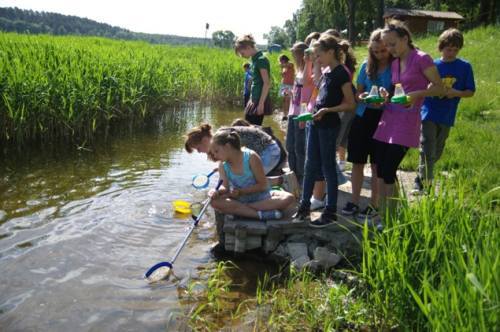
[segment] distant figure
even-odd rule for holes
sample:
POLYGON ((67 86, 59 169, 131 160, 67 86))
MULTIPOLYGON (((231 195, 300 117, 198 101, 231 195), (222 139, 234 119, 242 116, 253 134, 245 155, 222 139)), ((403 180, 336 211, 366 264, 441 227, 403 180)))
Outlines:
POLYGON ((290 106, 291 92, 293 88, 295 71, 293 63, 291 63, 289 57, 283 54, 279 57, 280 68, 282 68, 281 73, 282 79, 279 92, 279 95, 283 97, 283 103, 282 110, 283 112, 282 121, 287 121, 287 113, 290 106))
POLYGON ((252 78, 250 64, 248 62, 243 65, 244 72, 245 70, 244 79, 244 92, 243 90, 244 97, 244 101, 243 105, 245 108, 250 98, 250 89, 252 82, 252 78))
POLYGON ((459 30, 451 28, 443 32, 440 36, 438 42, 438 48, 441 54, 440 58, 434 60, 446 91, 444 97, 430 97, 426 98, 421 109, 422 129, 420 145, 420 151, 419 174, 415 180, 413 193, 419 193, 423 191, 425 187, 429 188, 434 176, 433 171, 435 163, 439 160, 443 152, 448 135, 451 128, 454 124, 457 109, 461 98, 473 97, 475 90, 475 85, 472 67, 467 61, 456 57, 464 44, 463 35, 459 30))
POLYGON ((270 64, 268 59, 263 55, 262 51, 257 50, 254 38, 250 35, 245 35, 240 37, 236 40, 234 45, 235 53, 240 56, 251 59, 252 79, 250 98, 245 108, 245 119, 252 124, 258 125, 262 125, 264 115, 268 115, 272 114, 272 105, 269 97, 270 85, 270 64))
POLYGON ((239 137, 235 130, 231 128, 222 128, 215 133, 210 146, 211 153, 217 159, 221 161, 219 165, 219 173, 223 183, 219 190, 210 190, 209 195, 212 199, 212 206, 221 213, 237 215, 249 218, 254 218, 262 220, 279 219, 283 216, 280 210, 285 209, 295 202, 293 195, 285 191, 271 192, 260 157, 253 151, 246 148, 242 148, 239 137))

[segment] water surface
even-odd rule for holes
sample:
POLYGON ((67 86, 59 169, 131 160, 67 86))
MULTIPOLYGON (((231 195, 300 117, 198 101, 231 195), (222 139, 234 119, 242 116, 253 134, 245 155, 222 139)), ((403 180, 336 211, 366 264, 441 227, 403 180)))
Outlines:
MULTIPOLYGON (((67 331, 140 330, 165 331, 175 317, 184 312, 179 296, 179 289, 212 259, 209 248, 215 244, 213 212, 210 208, 175 264, 175 270, 182 280, 149 285, 144 281, 143 274, 151 266, 172 256, 185 235, 190 220, 174 213, 171 203, 174 199, 183 199, 191 202, 202 201, 206 196, 206 191, 196 191, 191 185, 192 176, 199 173, 207 173, 216 166, 200 153, 187 154, 183 149, 183 133, 204 121, 216 127, 227 124, 243 114, 240 110, 192 105, 163 111, 159 117, 139 130, 126 129, 103 142, 79 147, 71 145, 31 149, 21 152, 10 151, 0 157, 0 331, 22 330, 67 331)), ((238 279, 254 278, 252 273, 243 273, 238 279)), ((266 123, 275 126, 270 118, 266 118, 266 123)), ((211 185, 215 185, 217 178, 212 178, 211 185)))

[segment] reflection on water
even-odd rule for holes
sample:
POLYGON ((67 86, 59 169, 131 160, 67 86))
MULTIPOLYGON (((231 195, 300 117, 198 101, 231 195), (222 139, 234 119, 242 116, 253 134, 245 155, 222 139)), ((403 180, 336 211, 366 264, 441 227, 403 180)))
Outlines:
POLYGON ((189 220, 175 214, 169 202, 179 199, 195 202, 204 200, 206 193, 190 187, 193 174, 204 173, 216 166, 199 153, 187 154, 183 149, 183 133, 204 121, 216 127, 229 124, 235 118, 241 116, 241 111, 206 107, 195 105, 167 110, 159 117, 139 130, 125 129, 105 141, 91 146, 78 147, 72 145, 31 149, 22 153, 9 151, 0 156, 0 325, 3 330, 105 330, 164 330, 171 316, 182 311, 177 294, 177 287, 187 282, 188 277, 196 277, 198 268, 210 261, 209 248, 214 244, 213 211, 209 210, 176 263, 176 272, 182 280, 176 284, 166 282, 153 286, 144 282, 142 275, 151 265, 171 257, 187 231, 189 220))

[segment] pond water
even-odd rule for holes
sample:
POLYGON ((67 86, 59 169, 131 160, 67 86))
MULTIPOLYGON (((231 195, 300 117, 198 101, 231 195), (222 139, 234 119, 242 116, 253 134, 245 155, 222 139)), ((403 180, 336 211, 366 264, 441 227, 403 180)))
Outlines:
MULTIPOLYGON (((190 219, 174 213, 171 202, 176 199, 198 202, 206 198, 206 191, 197 191, 190 185, 193 175, 208 172, 216 166, 200 153, 187 154, 183 148, 183 133, 202 122, 209 122, 215 127, 226 125, 243 114, 240 109, 222 109, 195 104, 166 110, 156 119, 139 130, 126 129, 103 142, 90 146, 61 146, 30 149, 21 153, 9 151, 0 156, 0 331, 20 330, 69 331, 137 330, 166 331, 174 316, 184 312, 179 293, 191 277, 213 260, 209 249, 216 243, 213 210, 209 209, 196 229, 175 264, 175 270, 181 281, 149 284, 142 278, 146 270, 159 261, 169 260, 187 232, 190 219)), ((251 265, 236 278, 253 284, 257 268, 251 265)), ((265 123, 280 131, 271 118, 267 117, 265 123)), ((213 176, 210 186, 215 185, 217 178, 213 176)))

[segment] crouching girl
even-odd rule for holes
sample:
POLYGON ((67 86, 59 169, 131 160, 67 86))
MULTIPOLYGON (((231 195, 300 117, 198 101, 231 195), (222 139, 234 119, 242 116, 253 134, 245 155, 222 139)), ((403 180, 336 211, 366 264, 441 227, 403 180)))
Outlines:
POLYGON ((210 150, 216 159, 222 161, 219 165, 219 173, 223 183, 219 190, 211 190, 209 194, 213 208, 222 213, 263 220, 272 219, 279 219, 283 216, 281 210, 285 209, 295 202, 293 195, 287 192, 281 191, 271 192, 270 188, 265 175, 261 159, 254 151, 241 147, 239 136, 234 129, 226 128, 216 132, 212 139, 210 150))

